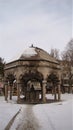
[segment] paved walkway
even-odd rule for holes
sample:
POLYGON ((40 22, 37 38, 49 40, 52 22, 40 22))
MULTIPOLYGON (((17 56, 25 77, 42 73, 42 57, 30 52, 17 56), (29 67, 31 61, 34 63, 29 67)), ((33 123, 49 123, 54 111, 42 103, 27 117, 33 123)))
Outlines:
POLYGON ((21 118, 20 122, 17 127, 16 130, 39 130, 39 124, 35 116, 34 115, 32 107, 33 109, 33 105, 27 105, 25 109, 24 109, 22 113, 21 111, 22 116, 22 120, 21 118))

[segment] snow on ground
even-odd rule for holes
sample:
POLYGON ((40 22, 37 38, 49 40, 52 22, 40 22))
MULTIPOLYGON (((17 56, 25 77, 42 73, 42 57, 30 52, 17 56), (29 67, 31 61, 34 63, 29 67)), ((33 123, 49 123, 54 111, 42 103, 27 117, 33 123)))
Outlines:
POLYGON ((73 102, 72 98, 71 100, 67 99, 70 101, 66 101, 65 103, 65 101, 61 103, 62 102, 58 103, 47 104, 43 105, 45 104, 40 105, 36 105, 34 108, 34 112, 39 121, 40 126, 41 124, 40 130, 73 130, 73 102))
POLYGON ((12 118, 19 110, 20 108, 21 110, 21 105, 17 104, 15 104, 12 102, 6 103, 8 102, 4 101, 4 97, 2 96, 0 96, 0 130, 4 130, 7 125, 12 118))
MULTIPOLYGON (((53 103, 47 104, 28 105, 24 104, 23 105, 19 104, 16 104, 15 100, 16 101, 15 97, 13 97, 14 100, 10 102, 9 100, 8 104, 1 95, 0 99, 0 129, 3 130, 4 130, 5 126, 7 126, 8 123, 11 119, 19 110, 20 108, 21 110, 21 111, 17 116, 10 130, 26 130, 24 129, 29 130, 73 130, 73 95, 71 94, 64 94, 61 96, 62 102, 53 103)), ((52 100, 53 96, 47 95, 46 95, 47 98, 51 98, 52 100)))

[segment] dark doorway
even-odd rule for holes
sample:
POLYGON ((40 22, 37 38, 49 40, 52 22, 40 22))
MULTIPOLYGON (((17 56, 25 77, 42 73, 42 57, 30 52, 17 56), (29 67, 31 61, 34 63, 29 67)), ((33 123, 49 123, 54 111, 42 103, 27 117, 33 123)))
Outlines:
POLYGON ((36 73, 30 73, 23 75, 22 80, 23 84, 25 85, 23 86, 22 87, 24 93, 25 101, 31 103, 36 103, 40 102, 42 95, 41 97, 42 93, 42 82, 43 78, 42 78, 41 74, 36 75, 38 74, 36 73))

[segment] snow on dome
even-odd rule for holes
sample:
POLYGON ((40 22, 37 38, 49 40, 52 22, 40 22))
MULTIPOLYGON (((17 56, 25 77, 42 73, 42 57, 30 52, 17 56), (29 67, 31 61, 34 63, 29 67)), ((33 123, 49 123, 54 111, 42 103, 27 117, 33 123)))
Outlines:
POLYGON ((34 56, 38 53, 35 51, 35 48, 27 48, 27 50, 26 48, 21 56, 22 57, 29 57, 34 56))
POLYGON ((10 62, 20 59, 24 57, 28 58, 32 56, 34 56, 38 53, 35 51, 35 48, 31 47, 30 48, 24 49, 23 54, 21 50, 18 54, 8 61, 9 62, 10 62))

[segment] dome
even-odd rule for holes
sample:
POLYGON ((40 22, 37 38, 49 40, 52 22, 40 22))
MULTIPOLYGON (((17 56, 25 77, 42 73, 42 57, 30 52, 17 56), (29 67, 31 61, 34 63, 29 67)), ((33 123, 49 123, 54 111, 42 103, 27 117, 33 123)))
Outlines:
POLYGON ((41 48, 30 46, 32 47, 30 47, 26 49, 24 49, 24 51, 13 58, 10 62, 16 61, 19 60, 41 60, 39 61, 43 60, 41 61, 47 61, 57 63, 59 62, 54 58, 49 55, 49 53, 48 53, 42 49, 39 49, 41 48))
POLYGON ((19 58, 20 59, 24 59, 34 57, 38 54, 36 50, 34 49, 36 48, 31 47, 24 50, 24 51, 19 58))
POLYGON ((44 61, 45 60, 46 61, 58 63, 58 61, 54 58, 49 55, 49 53, 48 53, 42 49, 41 49, 37 47, 30 47, 24 50, 24 51, 19 58, 19 59, 26 60, 41 60, 39 61, 43 60, 44 61))

